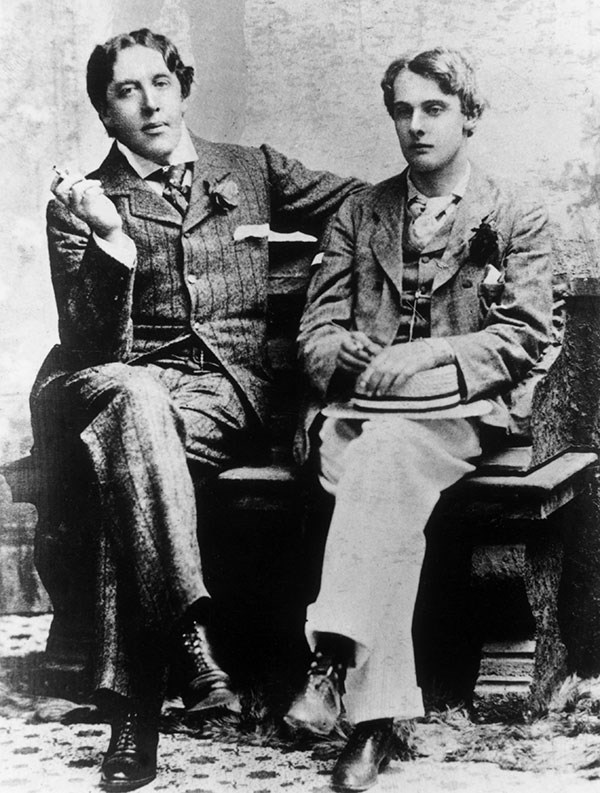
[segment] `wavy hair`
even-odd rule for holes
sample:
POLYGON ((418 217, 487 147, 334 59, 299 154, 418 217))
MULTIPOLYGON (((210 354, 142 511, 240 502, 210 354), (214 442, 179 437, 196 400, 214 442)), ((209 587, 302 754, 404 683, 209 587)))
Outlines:
POLYGON ((154 33, 145 27, 126 34, 120 34, 113 37, 101 45, 97 45, 92 52, 87 65, 86 85, 89 98, 96 111, 100 113, 105 109, 107 96, 107 88, 113 77, 113 69, 119 52, 130 47, 138 45, 157 50, 162 56, 169 71, 177 76, 181 87, 181 94, 184 99, 189 96, 194 74, 193 67, 184 65, 176 47, 166 36, 154 33))
MULTIPOLYGON (((390 116, 394 116, 394 83, 400 72, 406 69, 422 77, 434 80, 442 92, 448 95, 455 95, 459 97, 462 113, 469 119, 479 119, 488 103, 480 93, 472 65, 460 51, 442 47, 438 47, 415 55, 406 55, 394 60, 388 67, 381 82, 384 102, 390 116)), ((466 134, 472 134, 471 130, 466 134)))

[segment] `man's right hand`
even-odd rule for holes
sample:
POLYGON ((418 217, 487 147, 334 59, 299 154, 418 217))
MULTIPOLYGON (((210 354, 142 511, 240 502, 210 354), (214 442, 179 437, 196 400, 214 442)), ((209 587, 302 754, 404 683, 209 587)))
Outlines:
POLYGON ((338 369, 351 373, 357 374, 363 372, 373 358, 383 350, 384 345, 371 339, 371 338, 361 331, 350 331, 344 338, 339 349, 336 364, 338 369))
POLYGON ((101 238, 111 242, 122 235, 122 220, 113 202, 105 195, 100 181, 87 179, 80 174, 65 170, 57 173, 51 185, 51 190, 58 200, 79 218, 88 224, 92 230, 101 238))

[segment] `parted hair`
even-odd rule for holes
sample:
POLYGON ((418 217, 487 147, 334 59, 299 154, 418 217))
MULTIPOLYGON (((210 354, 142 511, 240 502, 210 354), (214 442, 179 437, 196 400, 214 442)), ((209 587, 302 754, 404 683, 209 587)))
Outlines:
POLYGON ((417 54, 401 56, 390 63, 381 82, 385 106, 392 118, 394 114, 394 83, 400 72, 406 69, 422 77, 434 80, 442 92, 449 95, 455 95, 459 98, 463 115, 470 119, 479 119, 488 103, 480 93, 472 64, 467 59, 459 50, 437 47, 417 54))
POLYGON ((88 61, 87 68, 86 83, 88 95, 93 106, 99 113, 106 107, 107 88, 113 77, 113 68, 119 52, 127 48, 138 45, 157 50, 162 56, 168 69, 177 76, 181 87, 181 94, 184 99, 189 96, 194 74, 193 67, 184 65, 176 47, 166 36, 154 33, 147 28, 143 28, 129 33, 116 35, 104 43, 95 47, 88 61))

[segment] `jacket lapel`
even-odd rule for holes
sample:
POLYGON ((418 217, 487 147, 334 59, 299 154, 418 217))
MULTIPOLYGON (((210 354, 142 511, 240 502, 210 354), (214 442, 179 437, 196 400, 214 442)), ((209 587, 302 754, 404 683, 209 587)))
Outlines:
POLYGON ((183 220, 184 231, 192 228, 200 223, 209 216, 215 214, 215 208, 208 194, 208 184, 224 177, 231 171, 231 165, 223 156, 222 151, 217 145, 192 135, 192 139, 197 152, 198 158, 194 166, 194 173, 188 210, 183 220))
POLYGON ((171 204, 158 194, 134 171, 114 144, 107 157, 99 169, 99 173, 105 193, 110 197, 123 196, 129 198, 129 205, 131 214, 142 219, 182 226, 182 218, 180 214, 171 204))
POLYGON ((473 234, 473 230, 478 227, 484 217, 494 210, 493 200, 486 183, 476 167, 472 167, 471 176, 464 196, 458 205, 454 220, 448 241, 435 275, 432 290, 435 291, 453 277, 467 259, 469 241, 473 234))
POLYGON ((403 265, 402 236, 406 199, 406 171, 396 177, 388 181, 383 192, 373 208, 373 219, 376 226, 370 240, 371 248, 378 263, 398 292, 402 292, 403 265))
POLYGON ((167 201, 159 195, 142 179, 134 171, 114 144, 100 169, 102 182, 107 196, 125 196, 129 198, 129 204, 132 215, 146 220, 182 226, 184 231, 192 228, 215 212, 212 202, 208 196, 207 183, 224 177, 230 171, 230 165, 216 145, 192 135, 192 139, 198 156, 194 169, 189 207, 184 217, 167 201))

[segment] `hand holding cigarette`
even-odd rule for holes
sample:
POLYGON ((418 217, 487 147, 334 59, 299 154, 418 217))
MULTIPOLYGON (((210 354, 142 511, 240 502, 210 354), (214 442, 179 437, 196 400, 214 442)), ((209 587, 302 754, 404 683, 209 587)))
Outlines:
POLYGON ((372 339, 364 333, 360 331, 350 331, 344 338, 338 351, 337 364, 338 368, 357 374, 363 371, 375 356, 379 354, 383 348, 382 344, 372 339))
POLYGON ((87 178, 80 173, 58 168, 53 166, 55 173, 50 189, 59 201, 65 205, 73 214, 88 224, 99 237, 108 240, 121 233, 122 225, 122 220, 114 204, 105 194, 100 181, 87 178))

